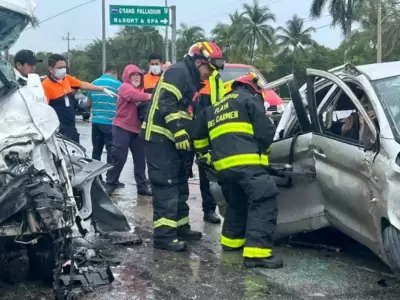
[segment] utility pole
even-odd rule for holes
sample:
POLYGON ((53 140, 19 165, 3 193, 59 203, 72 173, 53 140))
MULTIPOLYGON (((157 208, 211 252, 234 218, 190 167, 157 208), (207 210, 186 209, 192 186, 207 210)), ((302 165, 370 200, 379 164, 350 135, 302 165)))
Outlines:
POLYGON ((68 31, 67 36, 68 37, 62 37, 62 40, 66 40, 67 42, 67 63, 69 71, 70 71, 71 63, 70 45, 70 40, 75 40, 74 36, 73 38, 70 37, 70 33, 68 31))
POLYGON ((171 11, 171 22, 172 20, 171 27, 171 57, 172 63, 175 63, 177 58, 176 57, 177 53, 176 52, 176 33, 177 29, 176 18, 176 6, 174 5, 170 7, 171 11))
POLYGON ((106 67, 106 26, 106 12, 105 14, 106 9, 105 0, 102 0, 102 70, 104 74, 106 67))
POLYGON ((377 11, 377 63, 381 63, 382 61, 382 0, 377 0, 377 6, 378 4, 377 11))
MULTIPOLYGON (((169 60, 169 37, 168 33, 169 29, 169 25, 165 27, 165 61, 168 62, 169 60)), ((168 0, 165 0, 165 7, 168 7, 168 0)))

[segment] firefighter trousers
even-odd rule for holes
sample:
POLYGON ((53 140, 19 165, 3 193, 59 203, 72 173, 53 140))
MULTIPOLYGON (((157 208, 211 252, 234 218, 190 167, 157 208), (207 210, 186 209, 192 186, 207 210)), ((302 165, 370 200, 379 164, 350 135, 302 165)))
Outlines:
POLYGON ((223 225, 221 237, 221 245, 229 249, 239 249, 243 247, 243 256, 246 258, 267 258, 271 256, 273 243, 272 238, 276 225, 277 217, 277 210, 276 197, 279 193, 275 184, 264 168, 260 167, 248 167, 254 170, 251 172, 246 172, 246 177, 234 182, 222 182, 222 189, 228 204, 223 225))
POLYGON ((149 179, 152 187, 153 197, 153 222, 154 240, 158 242, 170 242, 177 239, 177 229, 190 229, 189 220, 189 207, 187 203, 189 193, 187 164, 186 157, 181 155, 176 149, 174 143, 157 143, 145 141, 145 154, 148 166, 149 179))

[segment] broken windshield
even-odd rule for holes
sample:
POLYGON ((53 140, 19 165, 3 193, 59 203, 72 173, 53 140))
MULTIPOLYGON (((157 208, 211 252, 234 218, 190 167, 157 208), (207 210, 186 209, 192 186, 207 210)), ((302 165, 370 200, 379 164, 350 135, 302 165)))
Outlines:
POLYGON ((0 50, 6 49, 11 47, 15 42, 19 38, 20 34, 29 23, 32 19, 28 16, 3 7, 0 7, 0 50))
POLYGON ((5 95, 7 95, 11 90, 17 86, 18 86, 18 82, 17 82, 13 67, 12 66, 9 62, 4 59, 0 58, 0 99, 5 95))
POLYGON ((373 83, 376 90, 379 98, 387 108, 390 115, 391 116, 387 116, 392 119, 393 124, 397 131, 396 135, 400 135, 400 76, 397 76, 378 80, 373 83))

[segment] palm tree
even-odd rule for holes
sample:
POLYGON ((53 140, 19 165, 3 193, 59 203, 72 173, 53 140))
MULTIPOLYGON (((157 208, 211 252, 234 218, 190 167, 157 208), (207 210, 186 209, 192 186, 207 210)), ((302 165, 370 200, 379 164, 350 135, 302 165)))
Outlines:
POLYGON ((360 9, 367 0, 313 0, 311 7, 310 12, 312 18, 320 18, 325 7, 329 2, 329 13, 332 18, 332 26, 340 26, 341 29, 346 41, 350 41, 352 30, 352 26, 353 22, 357 20, 356 11, 360 9))
POLYGON ((264 47, 269 46, 273 43, 273 38, 275 30, 272 26, 266 23, 271 21, 276 22, 275 14, 272 13, 267 5, 261 6, 258 0, 254 0, 252 5, 247 4, 243 4, 243 9, 244 11, 242 15, 243 18, 242 27, 240 31, 241 39, 241 45, 249 45, 249 55, 250 63, 252 63, 254 57, 255 49, 257 48, 260 50, 264 49, 264 47))
POLYGON ((132 48, 134 48, 135 52, 142 53, 157 52, 162 53, 164 46, 163 48, 164 41, 162 36, 159 32, 155 27, 149 27, 143 26, 145 27, 126 27, 119 32, 118 35, 120 37, 131 45, 132 48))
POLYGON ((183 57, 187 52, 190 47, 191 46, 197 42, 203 41, 206 40, 205 33, 204 29, 202 27, 198 26, 189 26, 181 22, 180 27, 177 31, 177 33, 178 37, 176 43, 177 53, 177 57, 178 59, 183 57))
POLYGON ((218 23, 211 32, 214 40, 221 48, 223 52, 226 59, 231 61, 238 57, 238 55, 241 49, 238 47, 240 43, 240 31, 242 28, 243 18, 239 12, 235 11, 233 14, 229 14, 230 20, 230 24, 218 23))
POLYGON ((294 70, 295 61, 296 61, 301 53, 306 56, 305 48, 314 44, 315 42, 312 38, 312 33, 316 31, 314 27, 309 27, 305 28, 304 23, 304 19, 295 14, 291 19, 286 22, 286 27, 278 27, 279 34, 277 34, 276 38, 280 47, 285 51, 292 52, 293 56, 292 66, 292 70, 294 70))

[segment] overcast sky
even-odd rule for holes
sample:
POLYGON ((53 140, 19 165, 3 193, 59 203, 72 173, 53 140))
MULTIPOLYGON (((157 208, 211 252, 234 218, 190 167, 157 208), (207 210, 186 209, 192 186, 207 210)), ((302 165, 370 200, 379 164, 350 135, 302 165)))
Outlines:
MULTIPOLYGON (((69 33, 76 40, 71 42, 71 48, 82 48, 96 38, 101 38, 101 0, 91 3, 54 18, 41 24, 39 28, 25 30, 18 41, 9 52, 13 54, 20 49, 30 49, 34 51, 63 52, 67 51, 67 42, 61 39, 69 33)), ((219 22, 228 22, 228 14, 242 7, 243 3, 252 3, 252 0, 203 0, 199 1, 181 0, 168 0, 168 5, 177 5, 177 18, 178 24, 183 22, 189 25, 203 26, 207 33, 219 22)), ((270 8, 277 18, 275 26, 282 25, 295 13, 309 21, 305 22, 307 26, 321 27, 330 23, 331 19, 326 13, 321 19, 313 21, 309 20, 309 11, 311 0, 260 0, 260 4, 268 4, 270 8)), ((67 1, 53 0, 37 0, 37 7, 35 13, 40 21, 46 19, 80 4, 87 2, 89 0, 71 0, 67 1)), ((165 6, 165 0, 106 0, 107 37, 113 36, 121 27, 109 25, 108 10, 108 5, 130 5, 165 6)), ((341 40, 341 35, 339 30, 329 26, 318 30, 314 35, 314 39, 321 44, 331 47, 337 47, 341 40)))

